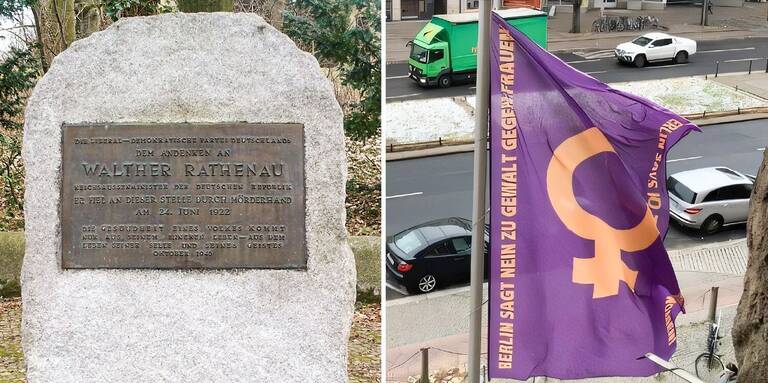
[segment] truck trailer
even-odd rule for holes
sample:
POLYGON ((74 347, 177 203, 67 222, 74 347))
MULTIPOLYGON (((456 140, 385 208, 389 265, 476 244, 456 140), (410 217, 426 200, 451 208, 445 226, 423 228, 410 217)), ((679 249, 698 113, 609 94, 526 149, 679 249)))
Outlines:
MULTIPOLYGON (((450 87, 454 82, 461 80, 473 80, 476 74, 477 62, 478 13, 461 13, 460 14, 436 15, 417 34, 408 44, 411 48, 409 60, 409 77, 416 81, 419 85, 428 86, 450 87)), ((539 45, 546 48, 547 34, 547 14, 537 10, 522 8, 495 11, 511 25, 515 27, 539 45)))

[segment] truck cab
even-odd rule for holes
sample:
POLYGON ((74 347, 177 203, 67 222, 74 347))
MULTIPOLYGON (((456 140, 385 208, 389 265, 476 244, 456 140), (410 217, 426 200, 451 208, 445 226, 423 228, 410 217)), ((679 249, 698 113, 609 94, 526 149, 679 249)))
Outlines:
POLYGON ((409 58, 409 76, 421 85, 426 86, 435 86, 446 87, 451 85, 451 77, 442 75, 450 72, 450 54, 449 45, 447 41, 447 36, 440 36, 445 39, 440 39, 439 35, 444 35, 444 29, 430 22, 417 34, 416 38, 409 43, 411 50, 409 58))

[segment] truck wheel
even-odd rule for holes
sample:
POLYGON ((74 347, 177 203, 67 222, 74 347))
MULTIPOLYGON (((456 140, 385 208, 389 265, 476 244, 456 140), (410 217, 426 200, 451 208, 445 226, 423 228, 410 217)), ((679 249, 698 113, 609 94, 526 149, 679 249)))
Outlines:
POLYGON ((686 63, 688 60, 688 56, 687 52, 683 51, 680 51, 675 55, 674 60, 675 63, 678 64, 686 63))
POLYGON ((642 55, 638 55, 635 57, 633 62, 636 67, 640 68, 644 67, 646 63, 646 59, 644 55, 640 54, 642 55))
POLYGON ((444 75, 439 78, 438 83, 439 87, 442 88, 447 88, 451 86, 452 84, 452 79, 450 75, 444 75))

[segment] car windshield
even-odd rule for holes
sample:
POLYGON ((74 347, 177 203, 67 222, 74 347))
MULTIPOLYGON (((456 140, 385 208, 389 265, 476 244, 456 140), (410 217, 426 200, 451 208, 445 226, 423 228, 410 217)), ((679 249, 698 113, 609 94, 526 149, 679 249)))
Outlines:
POLYGON ((400 233, 394 236, 394 244, 401 250, 405 253, 412 256, 415 251, 423 247, 425 243, 415 230, 411 230, 406 232, 400 233))
POLYGON ((688 203, 694 203, 696 197, 696 193, 691 190, 683 184, 673 177, 669 177, 667 181, 667 188, 669 192, 678 198, 688 203))
POLYGON ((641 46, 645 46, 652 41, 652 39, 642 36, 637 38, 632 41, 633 44, 641 46))
POLYGON ((419 62, 423 63, 427 63, 428 50, 416 44, 412 44, 410 58, 419 62))

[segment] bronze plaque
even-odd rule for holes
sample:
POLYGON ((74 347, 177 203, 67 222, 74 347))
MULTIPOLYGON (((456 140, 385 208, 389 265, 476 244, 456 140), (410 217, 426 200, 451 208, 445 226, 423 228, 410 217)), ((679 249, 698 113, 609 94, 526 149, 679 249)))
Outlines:
POLYGON ((62 138, 62 268, 149 268, 182 269, 253 268, 306 269, 304 159, 303 125, 297 124, 220 123, 215 124, 64 124, 62 138))

